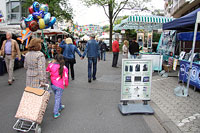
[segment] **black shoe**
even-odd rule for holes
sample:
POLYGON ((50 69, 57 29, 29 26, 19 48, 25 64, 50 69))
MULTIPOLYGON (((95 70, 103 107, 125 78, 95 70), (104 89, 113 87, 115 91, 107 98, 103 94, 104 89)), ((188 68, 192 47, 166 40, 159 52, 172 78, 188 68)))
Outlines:
POLYGON ((74 78, 71 79, 74 80, 74 78))
POLYGON ((93 80, 96 80, 96 78, 93 78, 93 80))
POLYGON ((91 83, 91 79, 88 79, 88 82, 91 83))

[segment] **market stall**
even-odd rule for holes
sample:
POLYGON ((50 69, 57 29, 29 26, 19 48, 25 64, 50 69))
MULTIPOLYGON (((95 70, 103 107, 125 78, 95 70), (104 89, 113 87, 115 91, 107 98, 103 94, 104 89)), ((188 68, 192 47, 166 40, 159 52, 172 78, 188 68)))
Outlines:
POLYGON ((122 22, 114 27, 114 30, 122 30, 135 29, 136 31, 141 30, 145 31, 143 32, 146 38, 147 38, 145 42, 144 39, 144 37, 142 38, 139 37, 140 32, 138 32, 137 38, 139 42, 139 38, 140 39, 143 41, 142 46, 143 48, 144 41, 147 45, 147 48, 152 48, 152 39, 153 31, 155 30, 162 29, 162 24, 168 22, 172 21, 173 19, 174 18, 170 18, 161 16, 144 16, 137 15, 133 16, 129 16, 127 19, 122 20, 122 22))
MULTIPOLYGON (((197 35, 198 35, 197 32, 199 30, 200 16, 200 8, 199 8, 194 11, 180 18, 174 20, 165 24, 163 24, 163 30, 176 30, 180 32, 186 31, 186 32, 194 30, 193 34, 195 34, 189 39, 193 40, 192 48, 190 52, 189 54, 188 52, 188 58, 187 56, 188 61, 180 61, 181 69, 180 74, 183 76, 180 76, 183 81, 184 79, 186 83, 187 80, 187 89, 188 91, 189 85, 195 85, 191 82, 193 82, 193 79, 197 79, 198 76, 199 78, 199 72, 197 68, 199 67, 199 65, 195 65, 195 63, 193 63, 193 58, 194 60, 199 53, 199 50, 198 53, 193 53, 195 52, 195 48, 196 42, 198 38, 197 35), (184 64, 186 65, 183 65, 184 64), (184 77, 186 78, 183 78, 184 77)), ((182 37, 185 39, 186 39, 186 37, 182 37)), ((199 80, 194 80, 197 81, 199 82, 199 80)), ((196 87, 198 87, 197 85, 196 87)))
MULTIPOLYGON (((188 74, 190 66, 190 61, 189 63, 191 53, 189 53, 187 48, 183 47, 184 48, 180 50, 182 51, 179 58, 180 66, 179 76, 179 80, 183 82, 187 82, 188 80, 188 74)), ((195 87, 196 90, 196 88, 200 89, 200 83, 199 85, 200 79, 200 61, 199 52, 200 52, 198 47, 196 45, 195 49, 195 52, 192 66, 190 84, 191 85, 195 87)), ((195 32, 182 32, 177 34, 177 40, 183 43, 183 45, 185 41, 193 41, 194 33, 195 32)), ((197 43, 200 43, 200 34, 198 31, 196 39, 197 43)))
MULTIPOLYGON (((152 40, 153 30, 163 29, 162 28, 162 24, 168 22, 172 21, 173 19, 174 18, 170 18, 161 16, 139 16, 135 15, 137 16, 130 16, 126 19, 122 20, 122 22, 114 27, 114 30, 124 30, 131 29, 140 30, 144 30, 145 33, 147 33, 147 48, 150 49, 152 48, 152 40)), ((141 52, 141 58, 144 59, 152 59, 153 61, 153 70, 159 71, 162 70, 162 59, 163 59, 162 55, 155 53, 153 53, 141 52)), ((138 33, 137 37, 138 39, 138 43, 141 39, 142 43, 141 44, 139 43, 143 48, 144 44, 144 34, 142 35, 143 37, 141 37, 141 33, 138 33)), ((144 51, 144 48, 143 49, 144 51)))

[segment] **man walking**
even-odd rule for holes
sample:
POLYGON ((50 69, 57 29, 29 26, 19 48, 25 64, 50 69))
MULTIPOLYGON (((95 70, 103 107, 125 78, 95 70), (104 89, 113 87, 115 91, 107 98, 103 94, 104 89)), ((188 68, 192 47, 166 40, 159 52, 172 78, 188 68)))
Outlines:
POLYGON ((100 60, 100 58, 99 45, 95 39, 95 35, 91 35, 90 38, 91 39, 87 42, 86 47, 84 51, 83 55, 81 59, 83 59, 87 53, 88 61, 88 82, 91 83, 91 78, 93 78, 93 80, 96 80, 97 63, 97 58, 99 62, 100 60), (91 70, 92 72, 92 65, 93 67, 93 74, 92 74, 91 70))
POLYGON ((135 36, 131 42, 130 42, 129 46, 130 58, 132 59, 136 59, 136 58, 139 54, 139 45, 136 41, 136 40, 135 36))
POLYGON ((116 39, 113 43, 112 45, 113 57, 112 67, 117 67, 118 58, 119 54, 119 38, 116 38, 116 39))
POLYGON ((106 44, 103 40, 102 38, 99 42, 99 45, 101 53, 101 60, 104 60, 105 62, 106 58, 106 48, 107 48, 106 44))
POLYGON ((14 80, 13 73, 14 65, 14 61, 16 57, 16 53, 18 56, 18 60, 21 60, 21 55, 19 47, 17 41, 13 40, 12 38, 12 34, 9 32, 6 33, 6 39, 8 40, 3 41, 3 43, 1 48, 1 52, 2 56, 6 57, 5 58, 5 61, 7 69, 8 75, 9 75, 8 82, 9 85, 12 85, 12 83, 14 80))

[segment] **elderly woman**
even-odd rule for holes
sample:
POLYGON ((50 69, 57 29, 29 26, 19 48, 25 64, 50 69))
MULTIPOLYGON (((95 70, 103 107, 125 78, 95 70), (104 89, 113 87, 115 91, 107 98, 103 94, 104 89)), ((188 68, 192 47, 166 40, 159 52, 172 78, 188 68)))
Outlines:
POLYGON ((26 70, 27 68, 26 79, 26 86, 32 87, 35 88, 39 87, 40 85, 44 85, 44 84, 46 80, 46 70, 45 66, 46 63, 44 55, 40 50, 41 50, 41 39, 40 39, 35 38, 31 40, 29 45, 28 46, 28 50, 29 52, 25 55, 25 59, 24 66, 26 70))
POLYGON ((123 58, 128 58, 128 41, 126 40, 124 40, 124 44, 122 48, 123 54, 123 58))
POLYGON ((75 56, 75 52, 77 52, 80 57, 82 56, 80 52, 77 48, 73 43, 71 38, 67 38, 65 41, 66 44, 62 44, 62 42, 59 46, 64 50, 63 55, 65 59, 65 65, 68 69, 68 73, 69 71, 69 66, 71 71, 71 77, 73 81, 75 77, 74 72, 74 64, 76 63, 75 56))

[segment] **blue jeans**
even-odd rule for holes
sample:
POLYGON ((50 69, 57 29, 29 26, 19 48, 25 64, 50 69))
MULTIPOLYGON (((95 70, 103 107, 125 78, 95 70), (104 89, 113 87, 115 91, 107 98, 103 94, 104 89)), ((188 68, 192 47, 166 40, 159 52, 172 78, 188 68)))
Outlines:
POLYGON ((106 58, 105 60, 106 56, 106 52, 104 51, 105 52, 101 52, 101 60, 105 59, 104 60, 105 62, 106 58))
POLYGON ((137 55, 130 55, 131 60, 132 59, 136 59, 137 55))
POLYGON ((55 99, 54 110, 54 114, 58 114, 59 112, 60 107, 61 109, 61 99, 63 91, 63 89, 55 86, 56 85, 51 85, 53 91, 55 95, 55 99))
POLYGON ((91 79, 93 76, 93 79, 96 79, 97 63, 97 58, 92 57, 88 57, 88 79, 91 79), (93 66, 93 75, 92 72, 92 64, 93 66), (91 75, 92 73, 92 77, 91 75))

